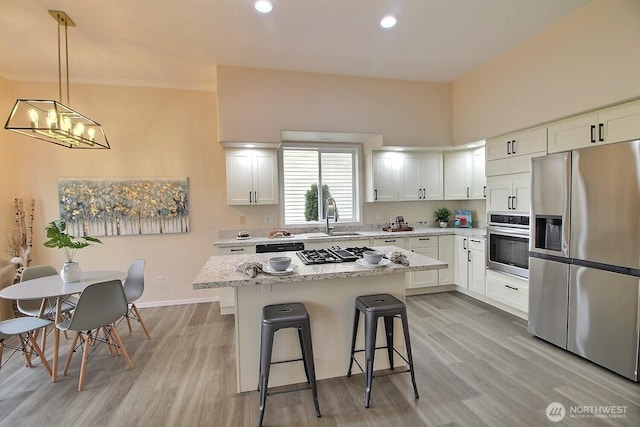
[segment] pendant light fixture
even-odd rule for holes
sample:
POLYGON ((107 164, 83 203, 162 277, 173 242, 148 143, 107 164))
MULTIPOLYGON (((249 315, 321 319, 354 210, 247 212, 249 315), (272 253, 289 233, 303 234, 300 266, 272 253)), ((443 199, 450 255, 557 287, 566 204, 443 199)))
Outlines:
POLYGON ((58 66, 59 88, 59 101, 53 100, 18 99, 15 104, 6 124, 5 129, 65 147, 79 149, 110 149, 106 135, 100 124, 67 106, 62 103, 62 76, 61 43, 61 28, 64 27, 66 84, 67 105, 69 102, 69 78, 67 29, 76 25, 64 11, 48 10, 50 14, 58 24, 58 66))

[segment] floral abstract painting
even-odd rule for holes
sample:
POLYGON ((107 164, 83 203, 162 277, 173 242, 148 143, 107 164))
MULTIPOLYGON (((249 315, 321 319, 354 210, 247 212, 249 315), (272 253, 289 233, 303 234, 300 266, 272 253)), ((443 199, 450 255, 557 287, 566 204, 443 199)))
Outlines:
POLYGON ((99 178, 60 178, 58 184, 60 217, 66 221, 69 233, 78 236, 107 236, 182 233, 189 232, 188 178, 99 178))

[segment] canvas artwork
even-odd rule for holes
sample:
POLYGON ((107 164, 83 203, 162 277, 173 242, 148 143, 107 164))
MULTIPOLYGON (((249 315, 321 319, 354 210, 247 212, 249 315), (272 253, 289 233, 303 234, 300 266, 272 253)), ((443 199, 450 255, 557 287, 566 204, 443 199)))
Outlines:
POLYGON ((109 236, 176 233, 185 233, 189 231, 188 178, 176 178, 59 178, 58 188, 60 212, 60 217, 66 221, 69 233, 78 236, 109 236))

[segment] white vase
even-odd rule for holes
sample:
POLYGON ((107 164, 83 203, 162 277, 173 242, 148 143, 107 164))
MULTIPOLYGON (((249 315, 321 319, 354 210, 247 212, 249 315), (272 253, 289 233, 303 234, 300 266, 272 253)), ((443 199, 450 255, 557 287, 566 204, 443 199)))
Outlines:
POLYGON ((65 262, 60 272, 60 275, 64 283, 76 282, 80 280, 81 276, 81 268, 77 262, 65 262))
POLYGON ((441 228, 446 228, 448 226, 448 222, 446 221, 440 221, 439 224, 441 228))

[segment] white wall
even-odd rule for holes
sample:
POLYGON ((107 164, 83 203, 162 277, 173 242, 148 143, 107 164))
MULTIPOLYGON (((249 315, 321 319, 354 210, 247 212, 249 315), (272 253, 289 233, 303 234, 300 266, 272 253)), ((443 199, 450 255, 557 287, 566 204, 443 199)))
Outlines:
POLYGON ((456 145, 490 137, 594 109, 640 96, 640 0, 595 0, 583 8, 507 53, 484 65, 454 83, 453 88, 453 138, 456 145))

